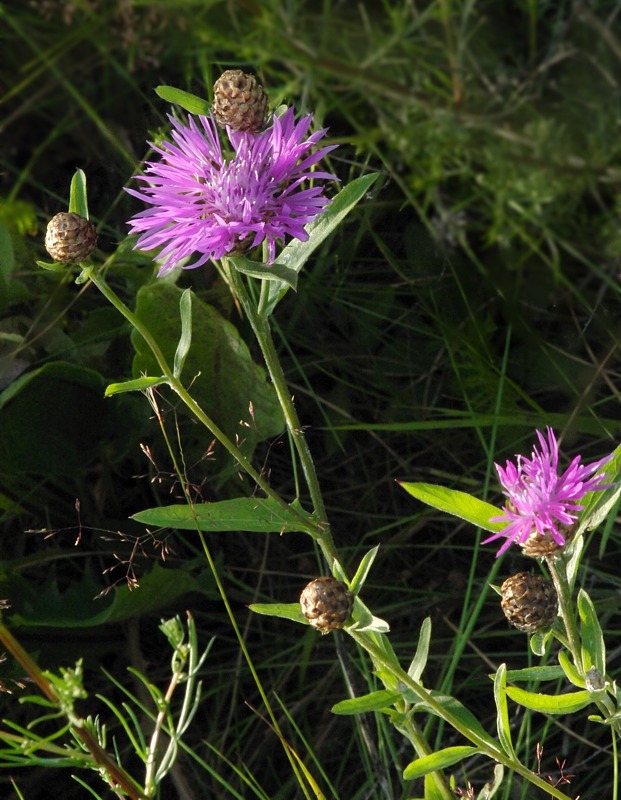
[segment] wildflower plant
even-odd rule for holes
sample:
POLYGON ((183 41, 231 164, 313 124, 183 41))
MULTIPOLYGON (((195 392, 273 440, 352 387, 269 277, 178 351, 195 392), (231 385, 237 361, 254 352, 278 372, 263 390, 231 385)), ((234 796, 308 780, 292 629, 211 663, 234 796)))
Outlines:
MULTIPOLYGON (((507 588, 505 606, 530 636, 531 650, 541 657, 555 640, 558 644, 558 665, 510 672, 501 664, 490 682, 497 710, 495 730, 491 731, 459 699, 429 687, 424 676, 432 639, 431 620, 424 620, 409 665, 404 667, 390 642, 388 622, 375 616, 361 596, 379 548, 361 554, 355 575, 348 575, 330 526, 315 465, 272 338, 271 319, 281 299, 298 286, 300 274, 316 250, 371 188, 377 175, 364 175, 339 188, 332 170, 324 162, 335 146, 324 144, 326 129, 311 132, 312 114, 297 119, 293 108, 280 110, 249 130, 219 129, 207 101, 169 87, 159 87, 158 95, 191 113, 186 122, 170 116, 171 134, 152 147, 157 156, 127 191, 149 207, 138 211, 128 223, 138 249, 157 252, 157 275, 173 279, 180 268, 195 269, 210 263, 217 269, 254 331, 306 489, 294 497, 282 497, 239 444, 195 398, 194 377, 186 371, 199 315, 205 311, 190 289, 178 293, 179 315, 178 342, 169 355, 154 328, 120 299, 105 279, 105 269, 89 257, 80 261, 76 283, 92 283, 130 324, 150 354, 151 372, 108 386, 106 396, 168 388, 204 428, 208 441, 217 440, 252 485, 250 494, 209 503, 196 503, 178 468, 185 502, 139 510, 132 518, 139 523, 195 532, 275 733, 305 796, 324 797, 312 772, 292 754, 230 606, 207 540, 222 531, 249 531, 278 536, 291 530, 309 535, 321 553, 326 573, 307 586, 300 601, 252 604, 252 612, 315 627, 322 635, 341 629, 366 654, 383 689, 337 702, 331 711, 344 716, 380 712, 411 745, 412 758, 403 771, 405 781, 421 780, 425 800, 448 800, 456 795, 453 768, 466 773, 473 760, 488 759, 487 783, 479 798, 498 797, 507 771, 517 774, 542 796, 568 800, 568 795, 518 758, 510 724, 509 702, 549 715, 593 710, 593 721, 608 726, 615 745, 621 730, 621 692, 606 671, 606 651, 595 607, 583 587, 574 595, 585 531, 601 523, 619 497, 620 451, 585 466, 579 456, 561 471, 558 441, 551 430, 541 433, 530 458, 521 456, 496 470, 506 499, 502 510, 466 493, 426 484, 403 483, 403 489, 431 506, 465 519, 491 534, 487 541, 503 540, 498 556, 514 544, 547 566, 554 589, 524 573, 507 588), (543 680, 566 680, 574 689, 559 694, 531 692, 514 685, 538 676, 543 680), (432 746, 427 722, 436 719, 446 733, 446 744, 432 746), (543 613, 521 608, 522 601, 539 602, 547 603, 543 613)), ((163 694, 151 687, 157 710, 150 745, 134 727, 132 715, 117 707, 112 709, 144 763, 143 776, 130 775, 121 764, 116 747, 108 750, 102 725, 80 719, 58 688, 59 679, 42 674, 4 626, 0 638, 45 694, 50 704, 66 717, 69 730, 88 745, 88 758, 69 760, 71 765, 98 769, 117 797, 155 798, 200 700, 198 673, 202 660, 191 621, 186 641, 179 621, 163 626, 174 652, 170 691, 163 694), (175 720, 169 703, 174 687, 185 682, 186 692, 181 714, 175 720), (164 737, 169 743, 165 750, 158 745, 164 737)), ((78 170, 72 184, 68 211, 88 219, 85 175, 78 170)), ((26 732, 0 732, 0 739, 17 754, 33 741, 26 732)), ((66 263, 40 263, 45 269, 67 269, 66 263)), ((234 95, 248 104, 246 89, 234 95)), ((263 108, 262 95, 251 108, 263 108)))

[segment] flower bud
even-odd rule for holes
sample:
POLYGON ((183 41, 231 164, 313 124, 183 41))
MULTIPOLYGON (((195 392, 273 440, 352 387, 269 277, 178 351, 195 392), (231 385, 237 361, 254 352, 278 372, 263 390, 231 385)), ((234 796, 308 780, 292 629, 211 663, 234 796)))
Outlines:
POLYGON ((228 126, 234 131, 258 132, 262 127, 266 118, 267 106, 267 97, 261 85, 254 76, 235 69, 224 71, 213 87, 214 95, 212 106, 212 113, 218 124, 222 127, 228 126))
POLYGON ((540 575, 534 575, 524 572, 520 572, 505 580, 501 587, 502 598, 501 603, 502 610, 510 623, 520 630, 529 634, 548 629, 552 626, 558 611, 558 600, 554 586, 551 581, 540 575))
POLYGON ((300 598, 300 603, 303 615, 309 620, 310 624, 324 634, 331 630, 340 629, 350 617, 353 606, 353 596, 344 584, 331 577, 326 576, 314 579, 304 589, 300 598))
POLYGON ((87 258, 95 249, 97 241, 97 235, 94 225, 88 220, 74 212, 60 212, 53 217, 48 224, 45 239, 45 249, 56 262, 65 263, 79 262, 87 258))

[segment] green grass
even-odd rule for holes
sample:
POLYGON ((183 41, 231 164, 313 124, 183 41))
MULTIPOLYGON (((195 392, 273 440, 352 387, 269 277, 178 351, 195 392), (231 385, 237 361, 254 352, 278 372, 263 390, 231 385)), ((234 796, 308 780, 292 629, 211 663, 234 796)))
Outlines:
MULTIPOLYGON (((434 481, 498 501, 493 464, 531 446, 534 428, 552 424, 562 436, 563 454, 598 458, 615 447, 621 428, 618 391, 620 208, 618 110, 621 91, 620 39, 611 4, 453 2, 289 3, 159 2, 129 6, 102 1, 77 4, 69 25, 62 20, 64 3, 54 3, 51 19, 42 16, 43 4, 1 2, 0 131, 0 364, 4 389, 18 376, 59 361, 100 374, 102 385, 129 377, 133 353, 127 329, 94 291, 37 268, 47 219, 67 205, 69 182, 77 166, 87 173, 91 216, 99 228, 101 261, 123 246, 108 279, 131 306, 138 288, 153 279, 149 259, 121 244, 137 203, 122 191, 149 150, 146 142, 166 131, 168 107, 152 91, 162 82, 206 97, 221 68, 240 65, 260 75, 274 105, 286 101, 315 116, 339 145, 330 164, 343 182, 371 170, 382 173, 378 184, 316 258, 276 314, 282 360, 315 458, 337 544, 351 572, 371 545, 382 544, 364 598, 376 614, 389 620, 396 651, 407 666, 424 616, 433 617, 432 651, 424 684, 441 687, 477 710, 490 731, 496 718, 488 674, 504 661, 513 669, 538 661, 527 652, 526 636, 507 628, 489 583, 529 566, 513 553, 497 564, 492 547, 477 548, 475 530, 423 508, 399 488, 394 479, 434 481)), ((71 401, 84 411, 92 439, 71 424, 60 443, 50 428, 60 401, 55 383, 43 384, 17 413, 31 430, 7 451, 7 406, 0 409, 0 502, 3 529, 1 596, 9 598, 15 633, 45 669, 86 658, 87 713, 106 713, 94 695, 109 692, 100 665, 127 684, 127 665, 146 670, 153 684, 166 685, 170 657, 157 627, 160 618, 192 608, 202 644, 217 636, 202 676, 206 694, 177 765, 161 797, 301 797, 288 762, 277 744, 194 537, 168 533, 166 567, 185 575, 191 590, 141 602, 140 590, 130 593, 135 610, 122 620, 79 629, 77 612, 108 584, 123 592, 129 561, 139 581, 146 580, 162 550, 129 515, 180 494, 153 412, 141 396, 98 401, 84 384, 71 401), (42 624, 41 604, 57 598, 64 627, 42 624), (49 539, 28 529, 58 531, 49 539)), ((348 638, 338 643, 287 622, 248 614, 249 602, 294 602, 306 581, 322 571, 314 548, 298 533, 272 538, 240 533, 209 537, 220 573, 259 675, 290 743, 328 796, 346 800, 423 796, 400 778, 413 753, 383 718, 335 717, 328 710, 352 689, 359 695, 377 686, 368 664, 348 638)), ((543 773, 555 773, 557 756, 574 776, 568 795, 611 797, 610 744, 606 731, 578 714, 571 723, 520 714, 514 718, 520 754, 534 768, 536 742, 544 744, 543 773)), ((619 535, 612 528, 601 551, 599 534, 591 541, 583 579, 603 616, 611 652, 617 659, 619 535)), ((160 400, 168 432, 180 440, 190 480, 205 500, 235 492, 234 479, 223 480, 195 426, 165 397, 160 400)), ((16 799, 11 774, 26 799, 86 796, 67 771, 0 769, 1 795, 16 799)), ((295 497, 290 448, 285 437, 259 446, 255 458, 284 497, 295 497)), ((186 273, 179 279, 226 314, 253 346, 225 288, 207 268, 186 273)), ((16 691, 4 699, 3 715, 24 726, 30 718, 16 691)), ((478 790, 493 776, 490 762, 468 764, 468 778, 478 790)), ((532 798, 527 786, 507 775, 500 798, 532 798)), ((446 744, 447 732, 430 720, 429 739, 446 744)), ((83 771, 79 778, 105 796, 98 777, 83 771)), ((2 665, 5 683, 22 676, 10 661, 2 665)), ((138 769, 120 736, 128 764, 138 769)))

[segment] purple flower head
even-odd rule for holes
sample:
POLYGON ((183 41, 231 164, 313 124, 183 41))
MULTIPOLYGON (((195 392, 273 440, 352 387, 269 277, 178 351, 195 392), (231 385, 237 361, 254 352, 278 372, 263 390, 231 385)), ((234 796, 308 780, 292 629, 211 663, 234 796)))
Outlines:
POLYGON ((484 543, 500 538, 506 539, 498 551, 497 556, 505 552, 512 543, 524 544, 533 533, 551 540, 561 547, 565 545, 565 538, 559 527, 573 524, 577 518, 576 512, 584 507, 578 503, 587 493, 608 488, 613 484, 606 483, 606 474, 595 474, 613 455, 608 456, 588 466, 581 464, 581 455, 576 456, 563 474, 558 473, 558 443, 552 429, 547 427, 547 440, 540 431, 536 431, 540 447, 534 446, 531 459, 518 455, 516 463, 507 460, 505 468, 495 464, 504 495, 509 499, 503 507, 503 515, 491 518, 492 522, 508 522, 507 526, 501 531, 489 537, 484 543))
POLYGON ((305 241, 308 237, 304 227, 322 211, 329 201, 323 194, 322 182, 336 177, 330 173, 310 169, 337 145, 311 150, 326 133, 326 128, 306 137, 313 115, 308 115, 295 122, 293 108, 289 108, 280 118, 274 116, 271 127, 258 133, 226 131, 234 152, 228 160, 223 154, 216 125, 211 116, 198 116, 200 124, 190 115, 187 126, 170 117, 173 127, 172 142, 165 141, 159 146, 152 145, 162 160, 146 163, 145 174, 136 178, 144 183, 140 190, 126 189, 129 193, 152 206, 134 216, 129 222, 131 233, 140 233, 135 249, 150 250, 161 247, 159 257, 165 260, 158 274, 168 273, 184 259, 198 253, 198 259, 184 268, 194 268, 246 246, 254 247, 266 240, 269 262, 274 261, 277 243, 289 236, 305 241), (315 184, 307 189, 301 187, 310 178, 315 184))

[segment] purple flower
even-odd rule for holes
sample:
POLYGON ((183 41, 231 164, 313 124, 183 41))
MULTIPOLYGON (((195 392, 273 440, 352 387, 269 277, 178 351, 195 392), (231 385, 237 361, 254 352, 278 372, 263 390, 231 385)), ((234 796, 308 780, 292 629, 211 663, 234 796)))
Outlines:
POLYGON ((306 137, 313 115, 308 115, 295 122, 293 108, 289 108, 281 118, 274 117, 271 127, 259 133, 226 131, 234 153, 227 159, 223 153, 218 136, 218 130, 212 117, 198 116, 199 125, 190 115, 187 127, 171 117, 173 142, 165 141, 159 146, 151 145, 161 157, 160 161, 146 163, 145 175, 136 176, 143 184, 140 190, 126 189, 129 193, 154 207, 138 213, 129 221, 130 232, 141 234, 134 248, 146 250, 162 247, 159 257, 165 259, 159 274, 168 273, 184 259, 198 253, 198 259, 184 268, 196 268, 211 259, 219 259, 235 250, 267 243, 269 262, 275 259, 276 242, 290 236, 304 241, 309 237, 303 226, 312 221, 330 201, 323 194, 322 182, 335 177, 326 171, 312 171, 311 167, 336 146, 325 146, 311 153, 312 148, 327 133, 325 128, 306 137), (307 189, 301 187, 309 178, 315 182, 307 189))
POLYGON ((584 507, 578 503, 588 492, 606 489, 613 484, 605 483, 606 477, 604 473, 596 475, 599 469, 612 458, 611 454, 588 466, 581 464, 581 455, 576 456, 565 471, 559 475, 558 468, 558 443, 552 429, 547 427, 547 440, 540 431, 536 431, 540 447, 534 446, 531 459, 518 455, 516 463, 507 461, 504 470, 499 464, 495 465, 503 491, 508 500, 503 507, 504 515, 491 518, 492 522, 509 522, 503 530, 486 539, 484 543, 500 538, 506 539, 496 556, 505 552, 513 542, 524 544, 534 532, 543 538, 550 538, 561 547, 565 545, 565 539, 559 527, 572 524, 577 518, 576 512, 584 507))

